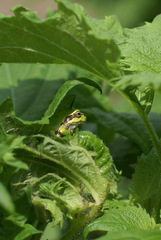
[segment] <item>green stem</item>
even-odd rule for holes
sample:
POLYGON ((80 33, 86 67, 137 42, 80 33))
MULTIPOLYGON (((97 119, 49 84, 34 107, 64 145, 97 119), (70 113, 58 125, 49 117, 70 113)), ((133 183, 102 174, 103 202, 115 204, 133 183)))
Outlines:
POLYGON ((154 148, 155 148, 158 155, 160 162, 161 160, 161 145, 157 135, 150 121, 149 120, 148 116, 144 114, 145 115, 140 115, 141 118, 144 123, 147 130, 151 138, 154 148))

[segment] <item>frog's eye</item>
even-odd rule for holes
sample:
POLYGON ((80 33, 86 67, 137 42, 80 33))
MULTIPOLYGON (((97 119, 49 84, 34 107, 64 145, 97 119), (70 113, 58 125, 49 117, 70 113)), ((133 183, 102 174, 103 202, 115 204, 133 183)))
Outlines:
POLYGON ((77 112, 77 117, 80 118, 81 117, 81 113, 79 112, 77 112))

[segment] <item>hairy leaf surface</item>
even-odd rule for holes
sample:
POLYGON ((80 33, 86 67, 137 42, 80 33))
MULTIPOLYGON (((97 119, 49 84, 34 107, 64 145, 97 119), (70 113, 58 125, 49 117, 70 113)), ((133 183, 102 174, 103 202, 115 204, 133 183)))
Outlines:
POLYGON ((160 44, 161 36, 160 29, 161 29, 160 25, 161 21, 161 14, 154 19, 152 23, 147 23, 143 26, 137 28, 125 30, 126 37, 125 41, 121 46, 120 44, 121 52, 123 57, 122 62, 127 66, 126 70, 134 72, 145 72, 160 73, 161 65, 160 61, 161 53, 161 48, 160 44))
POLYGON ((109 203, 109 209, 105 211, 103 215, 92 222, 85 228, 84 232, 85 238, 90 233, 94 231, 113 232, 123 230, 127 230, 135 228, 150 229, 154 227, 155 225, 154 219, 150 218, 150 216, 140 207, 132 206, 127 202, 128 203, 125 202, 124 204, 118 201, 116 207, 116 202, 115 205, 111 201, 111 207, 109 203))

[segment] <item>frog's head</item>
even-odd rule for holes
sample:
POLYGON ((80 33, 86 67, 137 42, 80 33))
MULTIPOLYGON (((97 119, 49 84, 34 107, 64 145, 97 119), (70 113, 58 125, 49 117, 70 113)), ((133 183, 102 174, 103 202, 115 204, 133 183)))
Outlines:
POLYGON ((79 125, 84 123, 86 121, 86 117, 82 112, 81 114, 80 110, 74 110, 72 113, 65 118, 64 123, 71 125, 75 125, 75 127, 79 125))
POLYGON ((70 134, 72 134, 74 129, 79 125, 84 123, 86 121, 86 117, 82 112, 81 114, 80 110, 75 110, 69 114, 64 120, 61 124, 58 130, 55 132, 56 136, 60 137, 70 134))

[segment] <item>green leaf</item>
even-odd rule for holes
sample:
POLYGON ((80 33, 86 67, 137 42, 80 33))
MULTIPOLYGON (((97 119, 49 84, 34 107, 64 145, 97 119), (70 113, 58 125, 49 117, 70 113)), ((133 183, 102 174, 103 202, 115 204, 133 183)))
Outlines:
POLYGON ((136 111, 137 111, 141 118, 144 118, 144 114, 148 115, 151 109, 154 94, 153 90, 156 90, 160 92, 160 46, 159 42, 161 37, 160 32, 160 28, 161 16, 159 16, 151 23, 147 23, 143 26, 138 28, 130 29, 125 30, 126 37, 124 43, 120 44, 121 54, 122 52, 122 58, 121 62, 123 65, 124 70, 129 71, 133 73, 139 72, 141 74, 133 74, 125 76, 122 79, 118 80, 115 86, 123 95, 132 105, 136 111), (138 95, 136 92, 136 87, 138 91, 138 95), (130 91, 134 89, 134 92, 130 91))
POLYGON ((142 90, 143 89, 150 88, 159 92, 160 94, 161 92, 161 78, 160 73, 149 72, 148 70, 148 72, 144 72, 137 74, 131 74, 124 76, 119 80, 115 83, 115 87, 122 90, 131 89, 129 88, 134 89, 138 88, 138 90, 140 85, 142 90))
POLYGON ((133 107, 134 109, 141 117, 150 113, 153 102, 154 96, 154 91, 155 89, 149 84, 147 79, 146 76, 150 77, 150 81, 152 82, 153 79, 150 76, 153 75, 150 72, 150 75, 146 73, 142 73, 144 74, 137 74, 129 75, 125 76, 118 80, 114 83, 114 88, 116 88, 125 98, 133 107))
MULTIPOLYGON (((110 144, 110 152, 114 160, 117 169, 121 171, 123 176, 127 177, 130 181, 130 179, 135 170, 133 166, 137 161, 138 155, 140 155, 142 151, 141 151, 140 147, 130 140, 122 136, 116 136, 112 142, 110 144)), ((129 192, 128 191, 128 188, 126 186, 125 191, 129 192)), ((128 183, 128 180, 125 182, 128 183)), ((120 180, 119 183, 117 184, 120 184, 120 180)))
POLYGON ((148 115, 150 112, 152 105, 154 96, 154 92, 153 89, 147 88, 143 89, 137 89, 137 88, 131 91, 127 90, 120 91, 119 89, 120 92, 131 105, 141 118, 144 118, 144 116, 148 116, 148 115))
POLYGON ((157 155, 154 149, 152 149, 149 153, 148 155, 141 155, 141 156, 138 160, 138 162, 135 173, 133 176, 131 188, 131 192, 133 196, 138 202, 142 203, 146 200, 150 198, 158 192, 161 185, 160 178, 161 170, 161 166, 157 155))
MULTIPOLYGON (((72 172, 75 177, 76 182, 81 180, 82 184, 86 186, 88 190, 91 194, 95 201, 101 202, 104 198, 109 188, 107 179, 103 177, 102 178, 100 170, 94 161, 93 155, 95 158, 96 152, 92 152, 88 151, 88 144, 91 145, 91 142, 97 143, 98 147, 94 150, 99 152, 101 148, 107 149, 103 144, 101 146, 101 140, 98 144, 96 137, 92 134, 87 132, 83 135, 87 136, 82 148, 80 143, 81 137, 83 141, 84 136, 78 135, 72 137, 69 143, 65 139, 60 139, 60 142, 56 141, 59 139, 53 139, 49 137, 41 135, 34 136, 31 145, 32 147, 25 146, 20 147, 26 154, 25 158, 27 157, 27 153, 31 153, 30 152, 36 156, 42 155, 45 160, 50 162, 57 168, 60 164, 60 170, 61 172, 61 167, 65 168, 66 172, 62 174, 70 179, 73 178, 69 172, 72 172), (99 187, 101 182, 102 189, 99 187), (85 146, 85 145, 87 145, 87 151, 85 146), (57 167, 55 165, 59 165, 57 167)), ((111 164, 111 160, 109 156, 109 152, 107 150, 107 157, 108 158, 104 159, 103 165, 107 164, 109 167, 109 171, 111 164)), ((30 159, 27 160, 30 161, 30 159)))
POLYGON ((159 240, 161 237, 161 231, 156 229, 157 230, 150 230, 136 229, 132 229, 134 230, 124 231, 119 231, 115 233, 110 233, 106 235, 103 237, 99 238, 99 240, 131 240, 159 240))
MULTIPOLYGON (((12 101, 10 99, 6 99, 0 106, 1 117, 0 118, 0 122, 3 127, 5 132, 10 134, 12 133, 16 133, 24 136, 25 135, 30 135, 30 134, 42 132, 49 133, 52 128, 52 131, 54 126, 55 126, 55 128, 58 121, 60 125, 60 123, 59 119, 57 119, 61 114, 59 113, 55 116, 56 111, 61 111, 65 106, 69 111, 71 103, 71 98, 73 102, 73 97, 67 96, 67 92, 74 88, 75 86, 80 85, 84 85, 88 83, 90 86, 92 85, 100 90, 100 88, 98 84, 92 80, 85 78, 87 79, 74 80, 66 82, 64 86, 60 89, 55 98, 51 104, 48 111, 47 109, 47 114, 43 119, 35 121, 28 121, 20 120, 22 119, 16 117, 14 112, 13 109, 12 101), (49 117, 52 118, 49 123, 49 117)), ((65 115, 64 111, 61 113, 65 115)))
POLYGON ((152 147, 150 138, 149 137, 144 125, 141 121, 137 115, 133 114, 112 112, 108 113, 96 108, 91 108, 89 109, 83 109, 83 111, 91 114, 99 122, 103 125, 109 128, 111 128, 116 132, 130 139, 138 145, 143 152, 148 153, 152 147), (142 133, 140 136, 140 132, 142 133))
POLYGON ((24 229, 13 239, 16 240, 25 240, 26 238, 36 234, 40 234, 42 232, 38 230, 34 227, 28 224, 25 224, 24 229))
POLYGON ((157 154, 153 148, 149 153, 148 155, 144 155, 144 154, 139 158, 137 166, 134 174, 132 180, 130 191, 134 199, 143 206, 145 207, 150 214, 154 214, 153 213, 154 208, 158 208, 160 205, 160 201, 161 181, 161 166, 157 154))
MULTIPOLYGON (((49 199, 43 199, 37 196, 35 196, 32 198, 32 202, 35 207, 37 213, 37 217, 41 222, 43 213, 46 218, 47 214, 47 211, 49 211, 54 218, 52 225, 52 227, 53 227, 59 223, 62 228, 63 222, 63 214, 61 210, 57 204, 55 203, 57 202, 49 199)), ((50 194, 50 187, 48 184, 47 182, 46 185, 47 186, 41 186, 41 193, 46 192, 44 188, 43 190, 42 188, 47 187, 49 187, 48 189, 48 193, 50 194)))
POLYGON ((92 80, 85 78, 81 78, 77 80, 75 80, 67 81, 59 90, 56 95, 54 99, 47 110, 44 116, 44 118, 51 118, 58 109, 59 107, 59 110, 61 105, 62 107, 60 111, 67 110, 67 108, 68 107, 64 106, 66 101, 67 101, 66 97, 68 92, 73 88, 76 86, 81 85, 87 85, 92 86, 96 88, 101 92, 102 91, 100 87, 97 83, 92 80))
POLYGON ((15 226, 24 227, 25 223, 26 223, 27 219, 26 217, 17 213, 13 213, 15 214, 9 215, 6 219, 5 217, 5 221, 7 221, 11 223, 17 225, 15 226))
MULTIPOLYGON (((101 175, 107 178, 113 180, 118 178, 116 178, 118 174, 118 173, 114 166, 112 157, 110 154, 109 150, 99 138, 94 137, 93 133, 82 131, 80 132, 79 133, 79 142, 80 146, 84 148, 89 152, 91 152, 93 159, 98 167, 101 173, 101 175)), ((78 144, 76 143, 74 138, 74 142, 72 141, 73 144, 78 144)))
MULTIPOLYGON (((16 116, 22 119, 32 121, 37 120, 42 118, 46 110, 56 94, 65 81, 79 78, 81 81, 80 76, 84 76, 84 78, 95 78, 90 74, 85 71, 73 66, 67 65, 66 66, 60 65, 26 64, 3 64, 0 68, 0 101, 4 101, 7 97, 11 97, 13 104, 16 116)), ((89 87, 88 88, 88 84, 91 86, 91 84, 100 90, 99 85, 95 82, 91 80, 86 80, 89 82, 85 84, 82 83, 82 89, 76 87, 72 89, 72 83, 71 86, 71 91, 61 105, 68 108, 72 101, 75 95, 76 104, 75 102, 76 108, 81 108, 81 105, 86 105, 88 101, 88 106, 97 106, 102 107, 97 96, 100 96, 100 93, 98 92, 96 97, 93 96, 96 90, 89 87), (69 96, 73 94, 73 97, 69 96)), ((104 106, 110 108, 109 104, 107 99, 104 106)), ((104 104, 104 100, 103 98, 102 105, 104 104)), ((96 81, 97 78, 93 79, 96 81)))
POLYGON ((95 220, 89 224, 88 224, 84 230, 84 235, 86 238, 88 234, 92 232, 99 231, 108 232, 112 232, 116 231, 133 229, 135 228, 150 229, 155 227, 155 223, 153 218, 150 218, 150 216, 141 207, 131 206, 127 204, 123 205, 121 203, 119 207, 119 202, 118 200, 117 207, 115 205, 115 208, 110 207, 110 209, 106 211, 103 215, 95 220))
POLYGON ((45 116, 40 120, 34 121, 25 121, 15 116, 11 99, 6 99, 0 106, 0 112, 2 113, 0 118, 0 122, 7 134, 8 133, 18 133, 21 135, 27 135, 35 133, 44 132, 48 132, 49 133, 51 129, 53 130, 60 122, 61 114, 63 115, 68 114, 61 110, 67 110, 67 109, 71 111, 70 106, 71 108, 71 99, 73 102, 73 97, 67 96, 67 93, 76 86, 80 85, 84 85, 88 83, 88 85, 96 87, 100 90, 100 86, 95 82, 92 80, 86 78, 84 79, 68 81, 59 90, 55 98, 49 107, 49 108, 46 112, 45 116), (62 111, 60 115, 59 111, 57 110, 62 111), (49 123, 49 119, 50 117, 50 121, 49 123), (55 115, 56 112, 56 117, 55 115))
POLYGON ((161 15, 160 15, 156 17, 152 23, 147 23, 143 26, 137 28, 124 30, 126 31, 125 32, 126 37, 124 41, 125 42, 120 45, 121 51, 121 53, 123 57, 122 59, 122 63, 124 64, 126 70, 134 72, 145 72, 160 73, 161 71, 161 64, 160 60, 161 56, 161 49, 160 45, 161 35, 161 15))
MULTIPOLYGON (((63 63, 68 63, 76 65, 89 71, 103 78, 108 79, 119 74, 116 64, 119 56, 119 51, 110 34, 108 38, 106 36, 100 35, 100 31, 93 22, 91 18, 88 17, 81 6, 67 2, 58 1, 58 9, 54 16, 43 20, 38 19, 35 13, 34 13, 21 7, 17 7, 13 9, 15 16, 11 17, 1 17, 0 22, 1 33, 0 46, 1 62, 10 63, 63 63), (10 38, 6 37, 10 34, 10 38)), ((106 18, 104 21, 106 25, 106 18)))
POLYGON ((3 164, 7 164, 7 165, 15 167, 19 169, 24 169, 28 170, 28 168, 27 164, 22 162, 14 157, 14 150, 20 146, 22 145, 22 140, 23 142, 24 137, 18 137, 16 138, 12 137, 8 137, 5 142, 0 143, 0 163, 3 164))
POLYGON ((19 118, 16 117, 14 112, 13 107, 12 100, 9 98, 8 98, 3 102, 1 103, 0 108, 0 123, 3 128, 3 131, 7 133, 8 134, 18 134, 16 135, 21 136, 29 135, 31 134, 40 132, 44 126, 48 125, 49 123, 48 119, 45 119, 37 121, 24 121, 19 118))
POLYGON ((70 75, 73 76, 78 73, 78 68, 73 68, 73 71, 71 66, 52 65, 34 64, 3 64, 0 68, 0 101, 4 101, 7 97, 11 97, 12 99, 16 116, 20 117, 25 120, 35 120, 40 119, 47 108, 49 104, 58 90, 60 88, 64 81, 68 80, 70 75))
MULTIPOLYGON (((3 234, 5 237, 5 239, 12 240, 12 239, 21 240, 26 239, 26 238, 35 234, 39 234, 42 232, 38 230, 33 226, 27 223, 27 218, 23 215, 21 215, 15 212, 15 213, 8 216, 9 217, 1 218, 3 219, 2 223, 3 227, 3 234)), ((21 203, 22 205, 22 202, 21 203)), ((21 209, 21 206, 20 207, 21 209)), ((23 207, 24 209, 24 206, 23 207)))
POLYGON ((1 192, 0 197, 0 206, 5 210, 10 213, 13 213, 15 209, 11 196, 8 192, 7 190, 1 182, 0 183, 0 194, 1 192))

